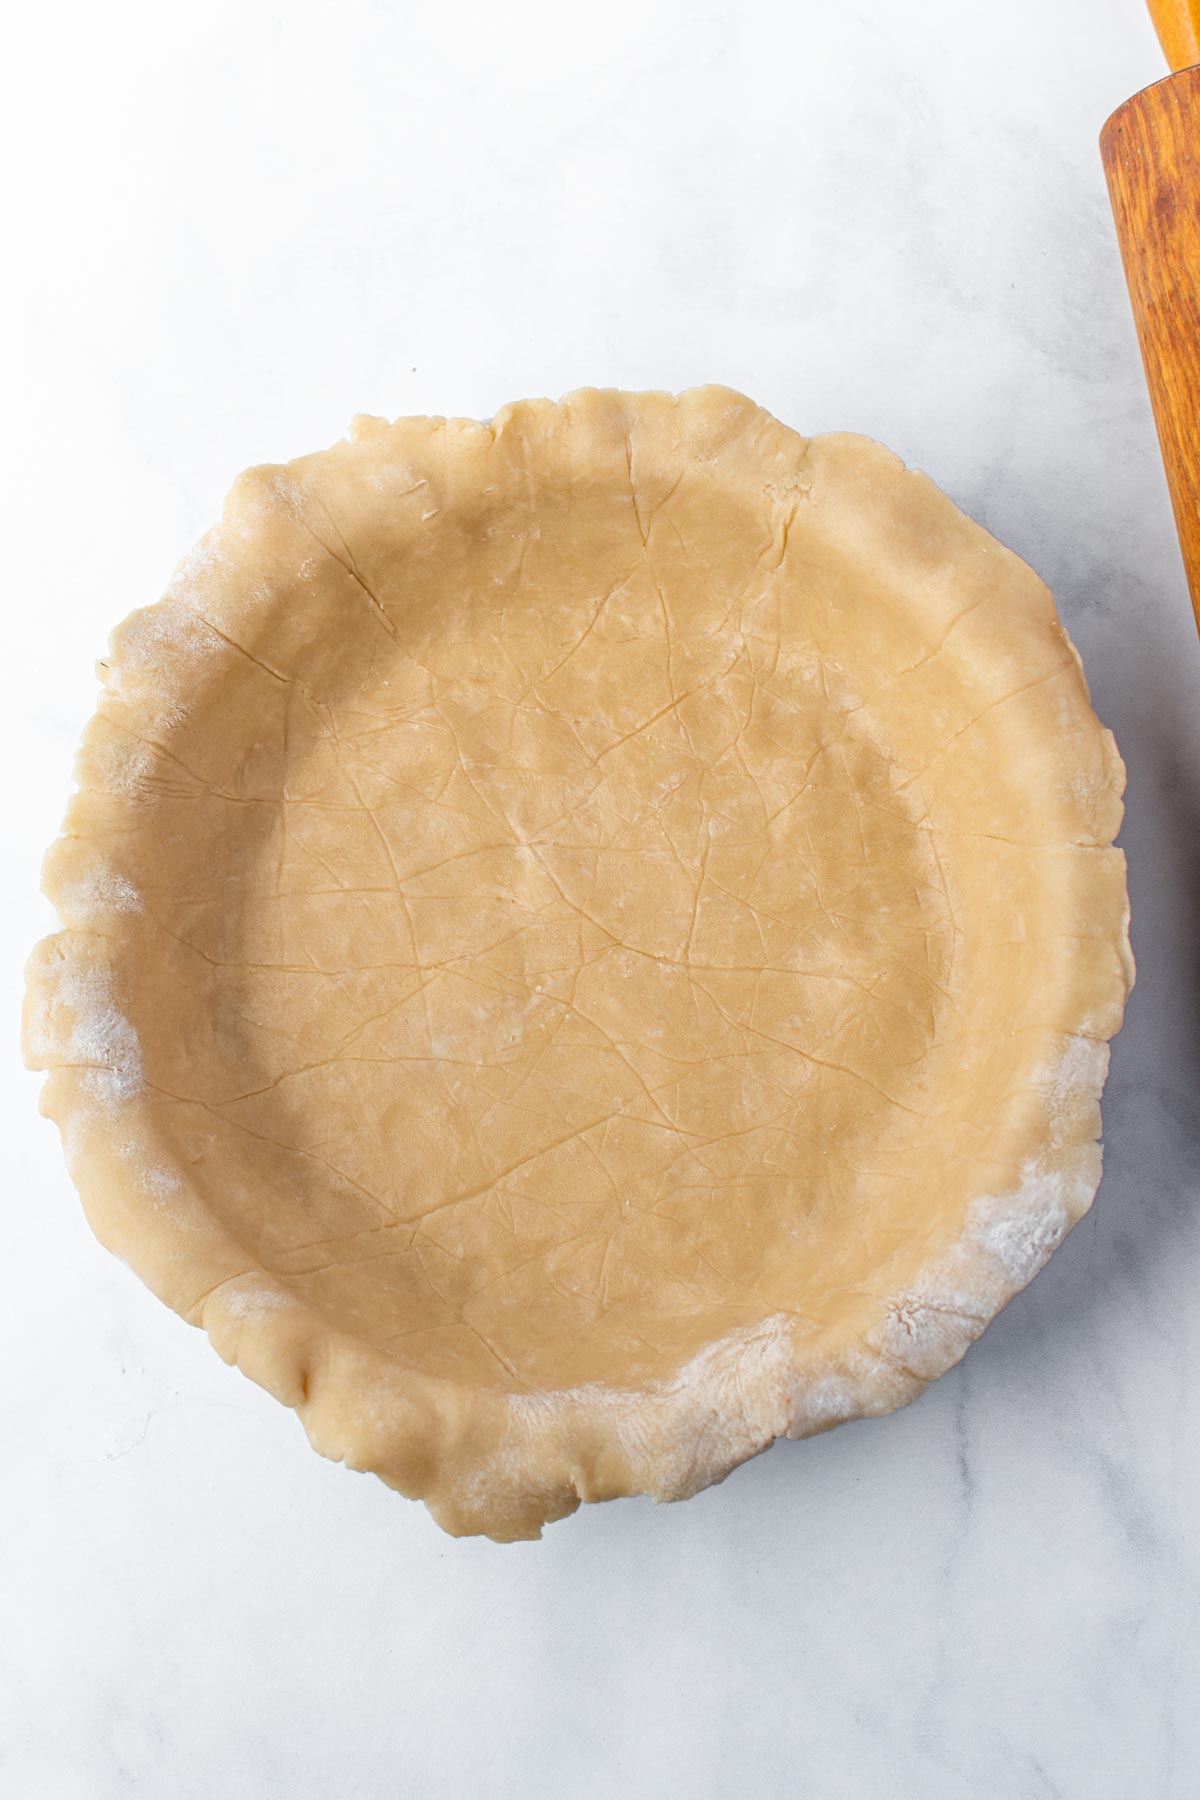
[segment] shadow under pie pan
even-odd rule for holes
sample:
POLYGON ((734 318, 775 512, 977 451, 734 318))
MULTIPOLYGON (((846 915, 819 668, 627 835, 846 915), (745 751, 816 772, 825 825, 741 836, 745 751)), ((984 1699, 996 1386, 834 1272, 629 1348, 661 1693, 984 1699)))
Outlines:
POLYGON ((901 1406, 952 1364, 1089 1207, 1100 1176, 1098 1099, 1132 975, 1120 826, 1123 768, 1044 585, 922 476, 861 436, 800 437, 737 393, 711 386, 677 396, 590 391, 508 407, 491 422, 363 418, 329 451, 246 474, 164 598, 116 631, 47 886, 65 927, 32 955, 24 1037, 95 1233, 229 1359, 299 1413, 315 1448, 418 1498, 449 1532, 527 1538, 586 1499, 690 1496, 772 1442, 901 1406))

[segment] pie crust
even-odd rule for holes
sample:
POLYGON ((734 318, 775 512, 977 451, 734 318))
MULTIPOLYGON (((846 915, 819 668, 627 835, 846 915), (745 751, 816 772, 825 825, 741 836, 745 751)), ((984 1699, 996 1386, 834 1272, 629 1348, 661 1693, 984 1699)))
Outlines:
POLYGON ((926 479, 862 436, 800 437, 737 393, 710 386, 677 396, 592 391, 509 406, 492 421, 363 418, 329 451, 246 474, 162 601, 117 629, 45 885, 65 926, 32 955, 24 1037, 94 1232, 221 1352, 300 1415, 315 1448, 424 1501, 447 1531, 525 1539, 587 1499, 690 1496, 769 1444, 903 1405, 957 1360, 1090 1205, 1101 1173, 1098 1100, 1132 975, 1124 858, 1116 849, 1124 771, 1045 586, 926 479))

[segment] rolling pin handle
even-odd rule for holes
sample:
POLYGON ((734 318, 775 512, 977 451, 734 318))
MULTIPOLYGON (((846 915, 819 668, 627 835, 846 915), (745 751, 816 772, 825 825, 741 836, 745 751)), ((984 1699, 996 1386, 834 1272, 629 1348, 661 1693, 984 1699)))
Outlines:
POLYGON ((1200 0, 1147 0, 1149 11, 1159 40, 1171 69, 1175 73, 1200 63, 1200 0))

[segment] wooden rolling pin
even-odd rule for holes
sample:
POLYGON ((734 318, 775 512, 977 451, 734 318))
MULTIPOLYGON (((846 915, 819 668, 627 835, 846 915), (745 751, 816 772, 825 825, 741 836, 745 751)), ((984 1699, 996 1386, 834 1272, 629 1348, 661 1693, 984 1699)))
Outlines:
POLYGON ((1194 609, 1200 626, 1200 0, 1149 0, 1150 12, 1173 73, 1130 99, 1111 116, 1101 132, 1101 151, 1194 609))

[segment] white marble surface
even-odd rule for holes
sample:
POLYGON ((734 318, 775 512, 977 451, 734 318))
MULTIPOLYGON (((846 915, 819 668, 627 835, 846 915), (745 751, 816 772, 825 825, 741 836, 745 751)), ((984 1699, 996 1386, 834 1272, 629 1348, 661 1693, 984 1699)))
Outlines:
POLYGON ((8 192, 4 556, 4 1063, 0 1110, 14 1178, 6 1182, 0 1317, 0 1793, 15 1800, 288 1800, 769 1799, 1190 1800, 1200 1791, 1197 982, 1200 959, 1200 665, 1115 251, 1095 142, 1105 112, 1161 69, 1136 0, 802 4, 650 0, 516 5, 224 0, 184 7, 71 2, 24 8, 8 23, 1 177, 8 192), (1106 1097, 1108 1171, 1096 1210, 961 1366, 904 1414, 773 1452, 683 1508, 629 1502, 583 1512, 531 1547, 450 1541, 415 1507, 314 1457, 293 1418, 235 1374, 91 1241, 13 1042, 21 958, 52 920, 36 889, 109 624, 155 595, 241 465, 321 446, 358 410, 489 413, 509 398, 592 382, 677 388, 707 378, 739 385, 802 430, 863 429, 925 468, 1050 581, 1130 766, 1128 831, 1140 979, 1106 1097))

